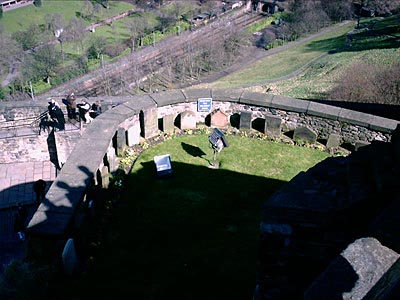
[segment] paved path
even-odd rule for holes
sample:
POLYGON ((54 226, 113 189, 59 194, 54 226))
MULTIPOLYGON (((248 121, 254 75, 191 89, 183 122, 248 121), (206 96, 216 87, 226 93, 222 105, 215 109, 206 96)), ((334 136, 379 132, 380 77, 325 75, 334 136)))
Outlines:
POLYGON ((7 164, 0 164, 0 274, 3 270, 5 265, 9 263, 12 259, 20 258, 24 258, 25 248, 25 243, 19 240, 17 234, 14 230, 14 226, 16 213, 16 207, 17 203, 21 203, 26 207, 28 214, 27 223, 32 216, 37 207, 33 190, 33 182, 39 179, 44 179, 47 183, 47 190, 56 176, 56 170, 53 164, 49 161, 43 162, 30 162, 7 164))

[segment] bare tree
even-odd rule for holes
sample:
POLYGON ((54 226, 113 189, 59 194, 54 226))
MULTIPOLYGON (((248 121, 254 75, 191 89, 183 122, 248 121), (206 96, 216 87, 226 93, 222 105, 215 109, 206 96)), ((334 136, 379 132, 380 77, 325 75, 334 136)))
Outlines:
POLYGON ((4 32, 1 26, 0 29, 0 76, 5 74, 9 69, 15 62, 18 56, 21 54, 22 50, 21 46, 9 35, 4 32))
POLYGON ((69 23, 65 31, 65 39, 76 43, 78 53, 81 53, 84 47, 84 42, 87 35, 87 33, 85 25, 82 19, 72 18, 71 18, 69 23))

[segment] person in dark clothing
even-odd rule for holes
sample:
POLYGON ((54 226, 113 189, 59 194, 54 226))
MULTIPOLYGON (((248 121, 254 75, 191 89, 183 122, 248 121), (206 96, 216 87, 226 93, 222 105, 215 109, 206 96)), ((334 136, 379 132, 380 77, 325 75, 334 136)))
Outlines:
POLYGON ((17 207, 17 212, 15 218, 14 228, 16 233, 17 233, 20 240, 23 241, 25 240, 25 234, 27 215, 27 211, 25 207, 20 203, 19 203, 17 207))
POLYGON ((92 118, 94 118, 98 116, 102 113, 102 108, 101 103, 100 101, 96 101, 96 102, 92 104, 91 108, 91 112, 90 114, 92 118))
POLYGON ((44 180, 40 179, 36 181, 35 180, 33 187, 33 189, 36 195, 36 204, 37 202, 38 206, 45 197, 46 183, 44 180))
POLYGON ((57 102, 53 99, 49 102, 48 108, 49 114, 53 122, 59 130, 64 130, 65 128, 65 121, 64 114, 57 102))
POLYGON ((77 104, 77 106, 79 109, 79 113, 81 120, 83 120, 86 124, 90 123, 93 119, 90 115, 91 109, 91 105, 84 99, 82 99, 81 103, 77 104))
POLYGON ((72 119, 76 120, 77 119, 76 108, 77 110, 76 98, 74 94, 75 93, 72 93, 68 95, 66 99, 67 112, 68 114, 68 119, 72 119))

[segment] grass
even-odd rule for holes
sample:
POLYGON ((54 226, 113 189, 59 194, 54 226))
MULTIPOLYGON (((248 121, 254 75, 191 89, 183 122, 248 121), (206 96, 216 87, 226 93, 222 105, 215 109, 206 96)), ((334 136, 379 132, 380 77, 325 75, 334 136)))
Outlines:
POLYGON ((343 46, 346 40, 346 34, 353 25, 350 24, 339 28, 322 36, 305 43, 300 44, 278 53, 264 58, 239 71, 222 78, 210 85, 213 87, 220 88, 236 88, 244 85, 264 82, 269 80, 273 80, 289 74, 299 69, 311 61, 330 50, 343 46))
MULTIPOLYGON (((42 7, 36 7, 32 5, 4 12, 3 17, 0 21, 0 23, 4 28, 5 32, 12 33, 19 31, 26 30, 33 24, 45 24, 45 15, 48 14, 57 13, 62 14, 67 22, 73 17, 77 17, 82 10, 84 1, 60 0, 42 0, 42 7)), ((104 9, 104 13, 101 18, 104 19, 128 10, 134 8, 134 6, 124 1, 110 1, 110 7, 108 10, 104 9)), ((90 21, 86 21, 86 25, 90 26, 90 21)))
POLYGON ((385 65, 390 66, 400 61, 400 49, 399 45, 400 29, 400 20, 398 15, 383 19, 372 18, 361 21, 361 27, 367 28, 372 26, 373 31, 364 29, 354 33, 352 47, 328 55, 315 62, 302 73, 292 78, 268 83, 269 80, 275 80, 289 74, 305 65, 322 54, 344 45, 347 39, 346 34, 354 28, 351 24, 329 33, 321 37, 261 60, 245 69, 234 73, 219 80, 207 86, 221 88, 235 88, 250 85, 256 85, 248 89, 264 93, 268 87, 275 94, 304 99, 328 99, 331 91, 342 77, 346 70, 355 63, 363 63, 385 65))
POLYGON ((172 139, 145 150, 138 158, 128 179, 128 185, 120 204, 115 210, 113 221, 107 228, 106 239, 94 258, 88 272, 83 276, 69 282, 59 293, 57 299, 77 299, 79 295, 89 295, 93 298, 113 297, 122 300, 128 295, 133 299, 251 299, 255 284, 261 205, 275 191, 299 172, 304 171, 326 158, 329 154, 314 150, 241 137, 226 136, 230 145, 219 154, 218 159, 221 163, 220 169, 208 169, 212 154, 206 135, 191 135, 172 139), (153 156, 166 153, 171 155, 174 176, 167 179, 156 179, 153 156))

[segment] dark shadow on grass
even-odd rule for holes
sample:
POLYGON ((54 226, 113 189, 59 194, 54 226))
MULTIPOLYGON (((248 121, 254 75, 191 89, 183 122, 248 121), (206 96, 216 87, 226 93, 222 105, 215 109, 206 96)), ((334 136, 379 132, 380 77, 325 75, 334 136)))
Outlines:
POLYGON ((182 142, 181 141, 181 145, 184 150, 190 155, 194 157, 200 157, 200 158, 206 155, 199 147, 195 146, 182 142))
MULTIPOLYGON (((115 221, 110 227, 109 239, 104 245, 104 257, 97 262, 96 270, 90 273, 90 280, 82 282, 80 293, 90 292, 94 298, 105 295, 121 298, 128 293, 134 298, 143 299, 164 299, 168 298, 181 299, 251 299, 255 284, 261 204, 275 191, 283 185, 283 181, 238 173, 221 169, 211 169, 206 166, 197 166, 172 161, 174 176, 168 180, 158 179, 153 161, 143 162, 141 169, 128 177, 128 188, 122 201, 116 212, 115 221)), ((188 153, 194 153, 191 145, 188 153)), ((195 150, 195 155, 202 155, 195 150)))

